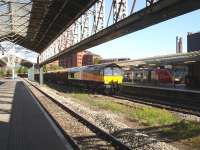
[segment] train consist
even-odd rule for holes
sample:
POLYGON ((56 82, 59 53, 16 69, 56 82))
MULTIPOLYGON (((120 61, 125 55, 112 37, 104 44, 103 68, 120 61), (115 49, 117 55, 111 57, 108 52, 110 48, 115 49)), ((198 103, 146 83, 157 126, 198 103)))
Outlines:
POLYGON ((159 83, 160 84, 173 84, 171 83, 181 84, 186 83, 186 79, 187 77, 188 71, 187 67, 183 66, 181 67, 176 67, 172 69, 166 68, 161 68, 157 67, 153 68, 153 67, 138 68, 134 68, 130 71, 127 73, 125 73, 125 76, 124 81, 127 82, 139 83, 155 85, 159 83))
MULTIPOLYGON (((115 91, 119 89, 119 85, 122 84, 123 78, 123 71, 121 67, 114 63, 109 64, 91 65, 89 66, 77 67, 66 69, 50 72, 45 73, 44 76, 44 81, 47 82, 51 82, 61 84, 66 84, 72 86, 76 86, 87 89, 91 89, 95 91, 97 90, 104 91, 104 90, 115 91)), ((39 75, 37 74, 35 78, 36 78, 37 81, 39 79, 39 75)))
POLYGON ((172 83, 172 77, 170 72, 168 71, 170 70, 165 69, 161 69, 155 68, 157 69, 152 69, 146 68, 148 69, 138 69, 133 70, 133 76, 134 82, 138 83, 139 82, 143 82, 154 83, 158 82, 163 83, 172 83))
MULTIPOLYGON (((132 68, 128 73, 123 71, 121 67, 114 63, 109 63, 111 64, 104 64, 94 65, 64 69, 55 71, 50 71, 46 73, 44 73, 44 81, 46 82, 50 82, 58 84, 63 84, 71 86, 74 86, 86 89, 91 89, 95 91, 97 90, 102 91, 108 90, 113 91, 115 91, 119 89, 122 82, 130 82, 136 84, 159 85, 163 85, 168 84, 166 85, 177 83, 182 83, 186 84, 187 68, 185 67, 181 67, 173 69, 161 68, 155 68, 151 67, 147 68, 132 68)), ((36 73, 35 78, 38 82, 39 80, 39 75, 37 74, 36 73)))

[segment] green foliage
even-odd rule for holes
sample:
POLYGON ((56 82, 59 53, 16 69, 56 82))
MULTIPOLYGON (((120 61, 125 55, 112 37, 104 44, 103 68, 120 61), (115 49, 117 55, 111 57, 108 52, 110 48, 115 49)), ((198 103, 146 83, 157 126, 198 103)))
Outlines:
POLYGON ((0 68, 0 77, 4 77, 6 75, 6 71, 5 68, 0 68))
POLYGON ((177 122, 177 118, 170 112, 166 110, 162 109, 144 106, 145 107, 129 107, 115 102, 108 99, 107 100, 103 99, 101 98, 103 97, 97 98, 91 97, 90 95, 82 93, 74 94, 69 95, 77 99, 82 102, 86 103, 91 106, 95 108, 107 110, 111 111, 115 113, 121 113, 131 120, 137 120, 142 123, 150 126, 159 125, 166 125, 170 124, 175 123, 177 122))
POLYGON ((46 72, 47 72, 47 66, 45 64, 43 67, 43 71, 46 72))
POLYGON ((24 66, 21 66, 16 69, 16 73, 21 74, 28 73, 28 68, 24 66))
POLYGON ((151 107, 142 107, 144 108, 139 108, 135 110, 137 111, 131 111, 130 114, 132 118, 135 118, 139 120, 139 121, 151 126, 156 125, 166 125, 174 123, 177 121, 176 117, 170 112, 166 110, 162 109, 155 108, 151 107))
POLYGON ((94 60, 94 64, 100 64, 101 61, 100 58, 95 58, 94 60))
POLYGON ((133 107, 125 106, 127 105, 122 105, 116 102, 111 98, 102 96, 91 95, 84 93, 82 93, 78 90, 74 90, 72 89, 73 92, 68 93, 59 86, 53 87, 56 89, 60 92, 62 91, 62 94, 67 97, 74 97, 70 100, 76 101, 81 104, 89 107, 93 109, 110 111, 118 114, 122 114, 124 116, 123 117, 127 118, 131 121, 137 122, 138 124, 142 124, 141 129, 144 128, 144 132, 147 128, 147 134, 153 134, 168 141, 178 141, 189 149, 193 149, 195 150, 199 149, 200 145, 200 123, 192 121, 187 121, 180 118, 174 114, 169 111, 162 109, 155 108, 146 106, 139 106, 137 105, 133 107))
POLYGON ((12 72, 13 71, 9 69, 7 70, 6 71, 6 76, 11 76, 12 72))
POLYGON ((184 139, 186 138, 195 136, 200 134, 200 123, 197 123, 197 122, 182 120, 184 121, 181 121, 175 124, 171 127, 169 128, 165 128, 167 129, 163 130, 163 134, 175 139, 184 139))
POLYGON ((59 70, 64 68, 62 67, 57 65, 51 64, 49 65, 44 65, 43 69, 45 69, 42 71, 46 72, 50 71, 54 71, 59 70))
POLYGON ((162 135, 163 136, 168 138, 169 139, 176 141, 185 140, 184 143, 190 147, 190 149, 199 149, 200 145, 200 123, 192 121, 189 121, 183 120, 181 121, 176 123, 170 126, 163 129, 161 133, 162 135))

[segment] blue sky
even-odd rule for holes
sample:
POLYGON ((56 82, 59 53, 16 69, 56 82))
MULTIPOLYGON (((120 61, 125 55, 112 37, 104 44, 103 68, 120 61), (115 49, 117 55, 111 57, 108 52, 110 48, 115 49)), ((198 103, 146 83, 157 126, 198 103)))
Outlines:
POLYGON ((176 36, 180 36, 183 37, 183 48, 185 53, 187 49, 187 33, 190 32, 199 32, 200 30, 200 10, 198 10, 187 14, 180 16, 147 28, 130 34, 114 40, 89 49, 90 51, 100 55, 105 58, 128 57, 133 59, 142 58, 153 56, 169 54, 174 54, 176 50, 176 36))

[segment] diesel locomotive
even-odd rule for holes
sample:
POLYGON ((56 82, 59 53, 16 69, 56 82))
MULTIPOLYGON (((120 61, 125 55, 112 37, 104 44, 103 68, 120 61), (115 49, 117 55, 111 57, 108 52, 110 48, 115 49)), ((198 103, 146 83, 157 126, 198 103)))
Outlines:
MULTIPOLYGON (((119 85, 122 84, 123 78, 123 71, 121 67, 114 63, 109 63, 111 64, 102 64, 94 65, 79 67, 75 67, 67 69, 63 69, 61 70, 48 72, 44 74, 44 81, 47 82, 51 82, 59 84, 65 84, 71 86, 75 86, 87 89, 106 91, 108 90, 111 91, 115 91, 119 89, 119 85)), ((38 78, 37 76, 36 79, 38 78)))

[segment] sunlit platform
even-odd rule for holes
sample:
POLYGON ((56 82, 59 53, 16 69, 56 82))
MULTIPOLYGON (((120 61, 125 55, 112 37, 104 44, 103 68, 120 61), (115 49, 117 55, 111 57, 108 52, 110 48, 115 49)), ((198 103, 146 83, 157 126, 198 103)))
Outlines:
POLYGON ((0 80, 0 150, 62 150, 67 149, 66 145, 66 141, 63 140, 62 136, 52 123, 45 114, 41 107, 38 104, 34 98, 26 88, 22 81, 14 81, 7 79, 5 80, 0 80))

